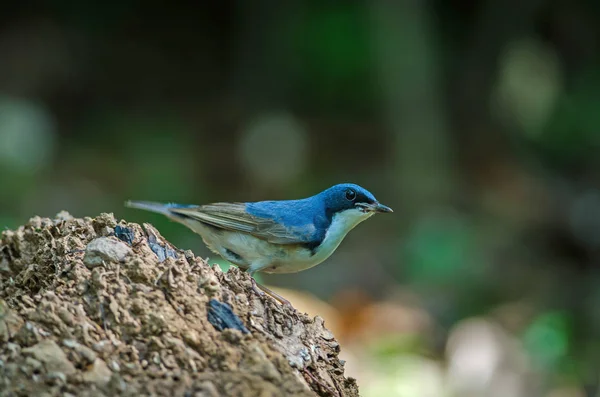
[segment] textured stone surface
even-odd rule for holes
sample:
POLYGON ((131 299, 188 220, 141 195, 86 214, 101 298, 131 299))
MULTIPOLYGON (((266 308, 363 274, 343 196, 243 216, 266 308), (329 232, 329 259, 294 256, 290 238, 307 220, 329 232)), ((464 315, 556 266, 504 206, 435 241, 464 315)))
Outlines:
POLYGON ((201 259, 173 247, 152 227, 116 221, 111 215, 104 214, 96 218, 75 219, 64 212, 55 219, 32 218, 28 224, 14 231, 4 231, 0 240, 0 395, 7 395, 101 395, 302 396, 358 396, 355 380, 345 378, 343 366, 337 356, 340 346, 319 318, 311 318, 289 307, 282 306, 267 296, 258 296, 252 290, 249 277, 235 268, 225 273, 201 259))

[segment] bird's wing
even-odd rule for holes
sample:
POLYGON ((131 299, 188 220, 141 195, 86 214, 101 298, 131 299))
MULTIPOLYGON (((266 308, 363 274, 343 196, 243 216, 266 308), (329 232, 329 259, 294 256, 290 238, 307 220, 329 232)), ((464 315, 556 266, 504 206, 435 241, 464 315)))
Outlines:
POLYGON ((276 217, 251 215, 247 212, 245 203, 215 203, 196 207, 180 208, 170 208, 170 212, 187 217, 223 229, 248 233, 256 237, 278 244, 289 244, 312 243, 315 238, 315 226, 308 222, 304 225, 296 225, 287 227, 280 222, 275 221, 276 217))

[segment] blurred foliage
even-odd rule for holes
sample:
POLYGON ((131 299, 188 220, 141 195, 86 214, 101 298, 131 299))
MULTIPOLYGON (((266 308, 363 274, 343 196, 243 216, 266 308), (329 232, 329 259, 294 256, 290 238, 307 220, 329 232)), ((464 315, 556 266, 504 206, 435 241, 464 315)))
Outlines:
POLYGON ((564 314, 549 312, 543 314, 536 318, 526 331, 524 337, 525 347, 530 353, 534 361, 534 364, 544 370, 554 370, 561 360, 565 358, 569 348, 569 336, 567 319, 564 314))
POLYGON ((152 223, 180 248, 189 248, 226 268, 226 262, 207 251, 196 234, 158 215, 127 210, 122 205, 127 198, 192 203, 278 199, 307 196, 338 182, 361 183, 396 212, 391 216, 379 216, 356 228, 327 263, 300 274, 263 277, 268 283, 306 290, 333 304, 337 316, 326 319, 341 336, 350 374, 357 376, 365 396, 578 396, 599 394, 600 280, 600 111, 600 6, 591 0, 526 2, 443 2, 222 2, 161 5, 128 1, 113 3, 42 2, 6 4, 0 17, 0 227, 14 228, 33 215, 51 216, 64 208, 79 217, 108 211, 132 221, 152 223))

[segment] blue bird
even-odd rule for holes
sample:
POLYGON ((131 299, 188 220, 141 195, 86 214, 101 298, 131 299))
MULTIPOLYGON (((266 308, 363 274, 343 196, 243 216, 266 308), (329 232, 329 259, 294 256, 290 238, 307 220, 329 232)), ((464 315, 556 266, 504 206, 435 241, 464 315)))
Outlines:
MULTIPOLYGON (((166 204, 141 201, 126 201, 126 207, 141 209, 159 213, 185 225, 200 235, 209 249, 250 274, 255 292, 261 294, 253 277, 255 272, 276 273, 293 273, 308 269, 324 261, 334 252, 350 230, 376 213, 393 212, 391 208, 379 203, 369 191, 355 184, 346 183, 336 185, 308 198, 296 200, 268 201, 241 203, 218 203, 203 205, 166 204)), ((258 286, 264 291, 285 304, 289 302, 263 286, 258 286)))

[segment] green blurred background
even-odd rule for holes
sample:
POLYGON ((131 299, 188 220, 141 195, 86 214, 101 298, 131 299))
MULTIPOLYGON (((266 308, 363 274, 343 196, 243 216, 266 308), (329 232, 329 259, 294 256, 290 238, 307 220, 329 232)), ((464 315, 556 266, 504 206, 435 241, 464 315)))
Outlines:
POLYGON ((58 0, 4 3, 0 15, 0 227, 15 228, 33 215, 50 216, 64 209, 79 217, 108 212, 135 222, 151 222, 176 245, 212 257, 195 234, 156 215, 125 209, 122 202, 131 199, 200 203, 307 197, 337 182, 362 184, 396 212, 376 217, 355 229, 328 262, 300 274, 262 277, 267 284, 311 293, 294 301, 323 316, 341 341, 349 375, 356 376, 364 396, 537 396, 560 397, 600 396, 600 3, 592 0, 426 1, 240 1, 164 3, 156 2, 67 2, 58 0))

